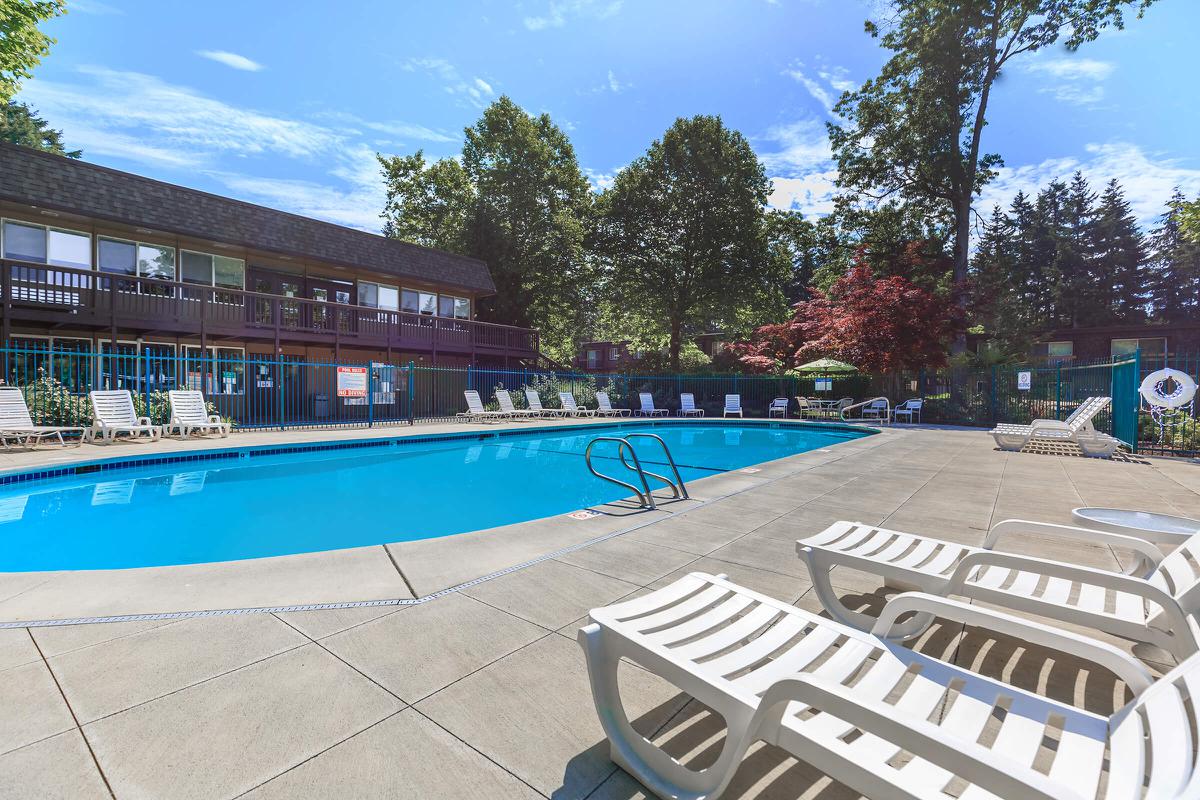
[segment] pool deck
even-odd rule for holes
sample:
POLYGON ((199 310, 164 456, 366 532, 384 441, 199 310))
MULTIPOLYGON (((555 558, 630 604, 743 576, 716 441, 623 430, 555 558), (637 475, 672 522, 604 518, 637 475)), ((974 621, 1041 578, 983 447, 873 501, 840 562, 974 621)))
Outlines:
MULTIPOLYGON (((989 526, 1009 516, 1068 523, 1074 505, 1117 505, 1200 517, 1200 465, 1159 458, 1116 462, 996 450, 986 432, 920 427, 902 428, 690 484, 695 499, 641 512, 615 503, 590 520, 559 517, 425 542, 227 564, 111 572, 0 574, 0 622, 378 599, 408 603, 323 610, 259 612, 0 630, 0 798, 359 798, 643 798, 639 785, 612 764, 591 703, 583 657, 573 638, 588 609, 654 589, 692 570, 727 573, 732 580, 807 609, 820 611, 793 541, 844 518, 978 544, 989 526), (466 587, 463 583, 497 571, 505 573, 466 587), (451 589, 422 603, 411 600, 451 589)), ((1122 701, 1123 687, 1101 670, 1030 646, 946 623, 936 625, 916 645, 922 650, 1106 713, 1122 701)), ((722 727, 706 710, 640 668, 624 665, 623 690, 634 724, 684 761, 710 759, 722 727)), ((812 767, 761 744, 749 753, 726 797, 839 799, 854 796, 812 767)), ((211 441, 4 454, 0 471, 72 460, 219 446, 211 441)), ((1029 553, 1116 569, 1119 555, 1105 547, 1030 537, 1017 544, 1029 553)), ((405 428, 242 434, 225 441, 230 446, 403 435, 405 428)), ((865 575, 835 571, 834 582, 849 604, 877 609, 887 593, 865 575)), ((443 428, 423 425, 411 431, 424 435, 443 428)))

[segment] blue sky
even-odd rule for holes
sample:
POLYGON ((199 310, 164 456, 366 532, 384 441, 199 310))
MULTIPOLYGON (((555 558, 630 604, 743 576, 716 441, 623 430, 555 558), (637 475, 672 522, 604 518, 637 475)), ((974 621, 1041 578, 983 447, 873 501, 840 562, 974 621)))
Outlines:
MULTIPOLYGON (((378 229, 383 192, 373 154, 424 151, 432 157, 458 154, 462 132, 502 92, 532 112, 547 112, 571 134, 581 165, 599 188, 680 116, 715 112, 749 138, 775 183, 771 204, 812 215, 827 212, 834 174, 823 127, 838 94, 875 74, 885 55, 861 28, 877 3, 854 0, 553 0, 440 2, 220 0, 191 3, 138 0, 67 0, 70 14, 45 26, 59 42, 18 96, 36 106, 89 161, 360 228, 378 229)), ((1140 218, 1150 221, 1175 185, 1200 195, 1200 104, 1196 103, 1194 31, 1200 28, 1200 2, 1161 0, 1146 17, 1071 54, 1061 50, 1037 54, 1009 70, 995 94, 984 146, 1003 155, 1007 166, 985 194, 984 207, 1081 168, 1098 184, 1113 176, 1122 180, 1140 218)))

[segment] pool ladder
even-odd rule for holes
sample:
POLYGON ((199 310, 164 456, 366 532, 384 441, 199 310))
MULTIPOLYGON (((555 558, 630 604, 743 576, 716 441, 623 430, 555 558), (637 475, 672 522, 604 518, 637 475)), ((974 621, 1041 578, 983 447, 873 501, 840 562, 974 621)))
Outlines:
POLYGON ((664 440, 659 436, 647 433, 631 433, 624 436, 604 436, 593 439, 588 445, 585 451, 585 461, 590 472, 597 477, 628 489, 636 495, 641 506, 652 510, 656 508, 655 499, 649 486, 647 478, 654 478, 667 486, 673 491, 673 499, 689 499, 688 492, 670 451, 664 440), (641 486, 640 490, 635 484, 629 483, 598 471, 592 463, 592 449, 600 442, 615 443, 617 447, 619 459, 622 465, 631 471, 637 473, 641 486), (643 468, 632 441, 637 438, 650 439, 658 442, 661 447, 673 474, 674 480, 643 468))

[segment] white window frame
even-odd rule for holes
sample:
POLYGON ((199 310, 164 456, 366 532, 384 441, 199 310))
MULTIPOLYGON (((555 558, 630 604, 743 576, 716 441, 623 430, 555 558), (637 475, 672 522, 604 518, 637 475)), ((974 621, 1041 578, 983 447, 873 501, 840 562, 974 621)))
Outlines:
POLYGON ((178 249, 176 273, 178 281, 194 286, 201 286, 205 285, 217 289, 245 291, 247 272, 247 260, 230 256, 183 248, 178 249), (182 274, 183 268, 183 253, 201 256, 209 258, 209 267, 208 284, 202 284, 185 281, 182 274), (242 263, 242 278, 240 286, 235 287, 223 285, 219 286, 215 283, 216 263, 216 258, 224 258, 242 263))
POLYGON ((1047 342, 1047 356, 1053 358, 1065 358, 1074 356, 1073 350, 1074 340, 1057 340, 1047 342), (1062 344, 1068 345, 1070 352, 1065 354, 1056 354, 1051 351, 1054 345, 1064 345, 1062 344))
MULTIPOLYGON (((216 351, 220 350, 235 351, 240 353, 240 360, 243 366, 242 388, 240 392, 232 392, 216 391, 217 386, 223 388, 214 370, 211 382, 205 383, 206 373, 201 373, 202 390, 206 397, 213 396, 244 396, 246 389, 247 383, 250 378, 249 370, 247 366, 246 351, 244 347, 234 347, 219 345, 208 345, 205 349, 208 353, 209 363, 214 364, 217 358, 216 351)), ((186 367, 195 357, 189 351, 202 351, 201 345, 196 344, 180 344, 180 358, 185 368, 185 376, 190 374, 186 367)), ((184 380, 179 385, 184 388, 194 388, 184 380)))
POLYGON ((93 270, 108 275, 120 277, 125 273, 104 272, 99 266, 99 251, 100 241, 103 240, 134 245, 134 261, 135 271, 131 277, 138 277, 156 280, 166 280, 160 277, 141 274, 141 266, 140 251, 142 247, 163 248, 171 251, 174 259, 174 276, 169 280, 178 282, 181 270, 180 250, 170 245, 161 244, 136 240, 130 240, 115 236, 105 235, 96 235, 93 239, 93 270))
POLYGON ((1146 337, 1132 337, 1114 338, 1110 340, 1110 356, 1130 354, 1135 351, 1125 351, 1121 353, 1116 353, 1114 345, 1118 342, 1135 342, 1135 350, 1141 350, 1141 343, 1144 341, 1158 341, 1162 343, 1162 354, 1167 354, 1167 337, 1163 336, 1148 336, 1146 337))

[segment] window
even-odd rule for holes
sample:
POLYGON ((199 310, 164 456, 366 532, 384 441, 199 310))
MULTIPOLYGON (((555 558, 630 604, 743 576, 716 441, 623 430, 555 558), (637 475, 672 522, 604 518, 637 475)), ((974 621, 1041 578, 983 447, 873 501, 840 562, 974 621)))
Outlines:
POLYGON ((402 310, 413 313, 418 313, 426 315, 434 315, 437 311, 437 294, 416 290, 404 289, 401 294, 401 304, 402 310))
POLYGON ((208 347, 206 352, 197 346, 190 345, 184 347, 185 374, 184 379, 185 388, 203 391, 207 395, 242 395, 245 390, 245 351, 239 348, 208 347))
POLYGON ((101 271, 117 274, 135 275, 137 271, 137 245, 133 242, 104 238, 99 238, 98 243, 98 266, 101 271))
POLYGON ((90 269, 92 265, 91 242, 91 236, 59 229, 49 229, 47 242, 48 262, 53 265, 83 269, 90 269))
POLYGON ((620 357, 620 350, 616 347, 612 347, 609 351, 609 360, 613 362, 619 361, 620 357))
POLYGON ((590 349, 586 351, 587 367, 590 369, 594 369, 597 367, 599 358, 599 350, 590 349))
POLYGON ((465 298, 454 298, 454 317, 460 319, 470 319, 471 315, 471 304, 469 299, 465 298))
POLYGON ((175 277, 175 252, 173 248, 139 243, 137 247, 137 254, 138 274, 144 277, 173 281, 175 277))
POLYGON ((138 390, 138 369, 137 344, 133 342, 119 342, 114 345, 111 341, 103 341, 99 347, 102 357, 99 361, 99 384, 102 389, 108 390, 119 389, 138 390))
POLYGON ((1047 356, 1054 358, 1073 357, 1073 341, 1052 341, 1047 344, 1047 356))
POLYGON ((245 284, 245 262, 240 259, 213 255, 183 250, 181 254, 181 278, 185 282, 201 285, 216 286, 233 289, 243 289, 245 284))
POLYGON ((458 297, 443 294, 438 297, 438 315, 444 317, 449 317, 461 319, 470 319, 470 299, 458 297))
POLYGON ((399 310, 399 289, 395 287, 359 281, 359 305, 393 311, 399 310))
POLYGON ((1132 354, 1140 349, 1142 356, 1163 356, 1166 352, 1166 339, 1161 337, 1151 337, 1149 338, 1138 338, 1116 339, 1111 340, 1111 355, 1115 356, 1132 354))
POLYGON ((47 254, 46 228, 40 226, 35 226, 6 220, 3 225, 3 234, 4 256, 9 258, 46 264, 47 254))

